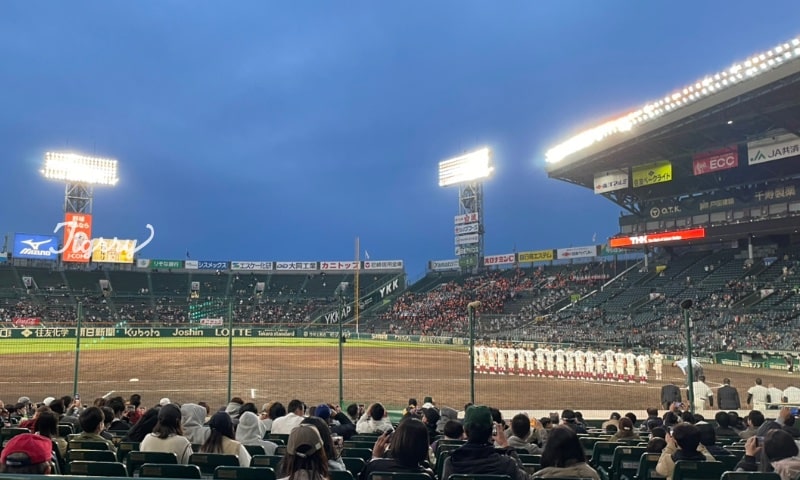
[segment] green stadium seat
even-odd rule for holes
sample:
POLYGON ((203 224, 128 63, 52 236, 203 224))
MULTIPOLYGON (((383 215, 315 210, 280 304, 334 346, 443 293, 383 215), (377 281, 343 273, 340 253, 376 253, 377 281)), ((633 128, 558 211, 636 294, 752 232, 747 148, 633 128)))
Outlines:
POLYGON ((31 433, 27 428, 7 427, 3 427, 0 431, 0 446, 5 446, 8 441, 15 436, 20 434, 31 433))
POLYGON ((357 479, 366 464, 365 460, 361 458, 357 457, 342 457, 342 461, 343 461, 347 470, 357 479))
POLYGON ((126 465, 128 476, 133 477, 141 466, 147 463, 158 464, 178 464, 177 456, 173 453, 169 452, 144 452, 136 450, 138 451, 130 451, 127 456, 126 465))
POLYGON ((81 440, 70 440, 68 443, 68 450, 74 449, 93 450, 111 450, 109 445, 103 441, 81 440))
POLYGON ((600 477, 606 480, 623 480, 633 478, 638 470, 640 458, 646 451, 646 447, 618 446, 614 451, 611 467, 605 473, 605 478, 602 473, 600 477))
POLYGON ((602 469, 606 470, 610 469, 613 459, 614 451, 618 446, 622 446, 620 443, 600 441, 594 444, 592 456, 590 462, 591 466, 595 468, 598 472, 602 469))
POLYGON ((720 480, 780 480, 781 478, 779 474, 775 472, 756 472, 734 471, 725 471, 722 475, 720 480))
POLYGON ((117 447, 117 461, 121 462, 125 461, 129 452, 139 450, 139 442, 125 441, 121 441, 117 447))
POLYGON ((83 461, 77 460, 69 463, 70 475, 102 476, 107 477, 127 477, 127 472, 125 467, 122 463, 116 462, 92 461, 83 461))
MULTIPOLYGON (((430 480, 430 476, 426 474, 422 473, 398 472, 372 472, 367 480, 430 480)), ((497 478, 491 480, 510 480, 510 478, 506 476, 500 476, 497 478)), ((451 480, 453 477, 451 474, 451 480)))
POLYGON ((278 455, 255 455, 251 459, 250 467, 267 467, 277 469, 280 463, 284 456, 278 455))
POLYGON ((634 477, 635 480, 641 480, 662 479, 666 478, 655 471, 660 455, 659 453, 645 453, 641 455, 636 475, 634 477))
POLYGON ((213 478, 217 480, 275 480, 276 476, 275 472, 272 468, 266 467, 249 467, 219 466, 214 472, 213 478))
POLYGON ((235 455, 212 453, 194 453, 190 456, 189 463, 198 466, 203 474, 212 475, 217 467, 222 466, 239 466, 239 458, 235 455))
POLYGON ((371 448, 343 448, 341 455, 343 457, 351 457, 362 458, 365 462, 370 460, 372 456, 372 452, 371 448))
POLYGON ((259 445, 244 445, 244 446, 247 451, 251 456, 251 457, 257 455, 265 455, 266 453, 263 446, 259 445))
POLYGON ((70 467, 71 462, 76 461, 105 462, 117 462, 117 458, 115 454, 109 450, 93 450, 71 449, 66 452, 65 463, 67 468, 64 473, 71 474, 70 467))
POLYGON ((330 480, 355 480, 352 474, 348 471, 334 471, 329 471, 330 480))
POLYGON ((510 476, 504 475, 499 475, 477 474, 451 474, 448 480, 511 480, 510 476))
POLYGON ((724 463, 713 461, 687 461, 681 460, 675 463, 675 469, 673 473, 672 480, 719 480, 726 469, 724 463))
POLYGON ((142 465, 139 471, 140 477, 155 478, 168 478, 191 479, 201 479, 202 475, 199 467, 191 464, 187 465, 179 464, 161 464, 147 463, 142 465))

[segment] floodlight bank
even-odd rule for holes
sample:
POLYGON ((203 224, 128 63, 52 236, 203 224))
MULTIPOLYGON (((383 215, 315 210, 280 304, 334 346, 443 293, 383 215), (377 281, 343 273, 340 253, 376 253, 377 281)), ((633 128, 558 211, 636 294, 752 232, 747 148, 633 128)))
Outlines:
POLYGON ((91 157, 70 153, 46 152, 45 157, 45 165, 41 173, 48 179, 73 183, 78 183, 104 185, 114 185, 118 182, 117 169, 117 160, 91 157))

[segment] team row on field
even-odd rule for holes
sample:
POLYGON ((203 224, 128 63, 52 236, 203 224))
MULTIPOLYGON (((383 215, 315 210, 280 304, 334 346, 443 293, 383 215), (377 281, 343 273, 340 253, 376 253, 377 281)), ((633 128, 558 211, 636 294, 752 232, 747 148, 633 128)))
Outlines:
POLYGON ((646 383, 651 366, 656 379, 661 381, 662 375, 663 357, 657 350, 651 355, 644 353, 637 354, 631 351, 624 352, 620 349, 614 350, 610 349, 594 352, 590 348, 584 349, 540 347, 504 346, 493 344, 476 344, 474 354, 474 367, 477 373, 504 375, 513 375, 573 379, 588 379, 602 381, 634 382, 646 383))

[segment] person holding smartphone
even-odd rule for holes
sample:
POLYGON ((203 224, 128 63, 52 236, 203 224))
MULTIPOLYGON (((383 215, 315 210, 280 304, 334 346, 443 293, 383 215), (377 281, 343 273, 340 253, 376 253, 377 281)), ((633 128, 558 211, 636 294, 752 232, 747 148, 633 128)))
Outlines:
POLYGON ((665 438, 667 444, 662 452, 656 467, 656 472, 672 480, 672 476, 675 469, 675 463, 680 460, 695 461, 715 461, 715 459, 701 443, 701 434, 697 427, 688 423, 680 423, 672 428, 665 438))

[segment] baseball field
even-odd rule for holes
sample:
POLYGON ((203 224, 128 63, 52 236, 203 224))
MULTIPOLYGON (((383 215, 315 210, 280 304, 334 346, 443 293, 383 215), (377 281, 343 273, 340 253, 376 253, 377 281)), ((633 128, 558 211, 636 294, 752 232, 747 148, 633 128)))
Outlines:
MULTIPOLYGON (((229 360, 231 364, 231 394, 259 405, 275 399, 285 403, 296 397, 310 405, 337 402, 339 395, 339 350, 336 339, 274 338, 233 338, 230 351, 227 338, 96 338, 82 340, 80 352, 76 352, 75 339, 5 339, 0 342, 0 398, 9 404, 24 394, 36 402, 45 397, 72 394, 76 354, 79 358, 78 391, 85 402, 101 396, 141 394, 146 405, 156 404, 163 396, 176 402, 205 401, 214 407, 227 403, 229 360)), ((391 408, 403 408, 410 397, 432 396, 437 404, 461 409, 470 399, 469 354, 467 347, 351 339, 343 347, 343 396, 345 403, 380 401, 391 408)), ((646 407, 659 405, 660 387, 668 380, 682 386, 684 379, 679 369, 664 365, 664 381, 652 380, 646 385, 479 374, 475 376, 475 401, 510 411, 526 411, 536 415, 569 407, 584 411, 588 418, 607 415, 610 410, 643 412, 646 407)), ((757 376, 783 390, 792 380, 792 376, 782 371, 711 365, 705 365, 705 373, 712 388, 720 387, 723 377, 729 377, 744 401, 747 390, 757 376)))

